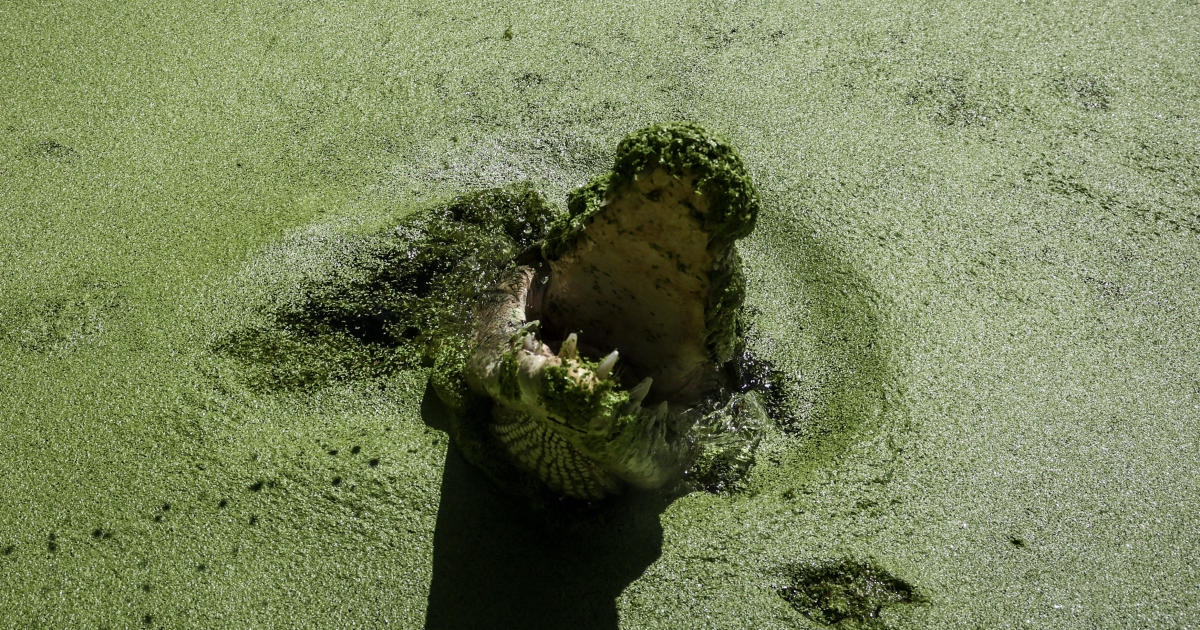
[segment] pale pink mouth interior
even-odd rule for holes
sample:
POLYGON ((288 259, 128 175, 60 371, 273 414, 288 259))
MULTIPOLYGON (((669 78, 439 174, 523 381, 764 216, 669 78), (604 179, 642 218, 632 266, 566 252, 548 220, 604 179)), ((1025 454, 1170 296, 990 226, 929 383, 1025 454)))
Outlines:
POLYGON ((701 220, 708 207, 707 200, 695 193, 692 177, 675 177, 656 169, 629 184, 634 189, 607 197, 607 206, 591 218, 583 237, 569 253, 550 262, 549 279, 533 281, 527 305, 526 319, 542 321, 542 340, 555 348, 571 332, 577 333, 580 351, 593 359, 605 356, 615 349, 619 351, 621 368, 618 373, 624 387, 629 387, 649 376, 655 380, 648 401, 695 402, 714 387, 718 373, 706 346, 705 310, 710 290, 709 274, 715 263, 708 249, 709 234, 703 230, 701 220))

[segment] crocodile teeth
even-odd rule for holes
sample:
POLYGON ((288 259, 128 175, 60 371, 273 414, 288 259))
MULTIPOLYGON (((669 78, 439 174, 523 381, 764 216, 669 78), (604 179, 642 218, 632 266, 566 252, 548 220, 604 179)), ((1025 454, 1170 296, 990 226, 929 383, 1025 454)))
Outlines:
POLYGON ((523 346, 525 350, 531 353, 537 353, 540 344, 537 342, 532 334, 523 336, 523 346))
POLYGON ((574 333, 570 333, 562 344, 559 351, 559 356, 564 359, 573 359, 577 357, 577 335, 574 333))
POLYGON ((635 415, 639 413, 641 409, 641 403, 649 392, 653 379, 649 377, 647 377, 632 389, 629 394, 629 401, 623 406, 623 413, 627 415, 635 415))
POLYGON ((630 404, 640 404, 644 399, 650 390, 653 380, 651 377, 647 377, 635 386, 630 392, 630 404))
POLYGON ((614 350, 602 360, 595 372, 597 379, 602 380, 608 377, 611 373, 617 361, 618 355, 618 350, 614 350))
POLYGON ((657 421, 661 421, 666 419, 668 412, 668 404, 665 400, 656 407, 652 413, 652 417, 657 421))

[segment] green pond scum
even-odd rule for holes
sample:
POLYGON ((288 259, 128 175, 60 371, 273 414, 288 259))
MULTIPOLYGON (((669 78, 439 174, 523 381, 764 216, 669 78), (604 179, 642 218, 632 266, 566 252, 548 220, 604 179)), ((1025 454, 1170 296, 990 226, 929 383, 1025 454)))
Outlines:
MULTIPOLYGON (((1173 628, 1200 627, 1200 361, 1200 81, 1195 73, 1200 4, 1173 0, 1105 3, 692 1, 672 3, 313 3, 257 0, 243 3, 17 2, 0 7, 0 563, 0 627, 1173 628), (635 131, 686 119, 736 148, 745 173, 713 171, 705 196, 758 191, 753 233, 731 220, 745 291, 712 295, 714 313, 739 314, 714 346, 736 358, 738 390, 718 399, 694 436, 708 444, 677 485, 581 505, 549 498, 539 508, 504 491, 474 464, 485 455, 445 431, 473 404, 462 381, 473 304, 511 268, 570 248, 583 218, 603 206, 610 186, 641 168, 635 131)), ((683 142, 671 165, 724 159, 683 142)), ((622 382, 596 404, 626 404, 636 382, 622 382)), ((597 367, 607 352, 583 333, 582 357, 597 367)), ((618 380, 633 372, 633 353, 620 353, 618 380)), ((679 125, 659 128, 665 138, 691 134, 679 125)))

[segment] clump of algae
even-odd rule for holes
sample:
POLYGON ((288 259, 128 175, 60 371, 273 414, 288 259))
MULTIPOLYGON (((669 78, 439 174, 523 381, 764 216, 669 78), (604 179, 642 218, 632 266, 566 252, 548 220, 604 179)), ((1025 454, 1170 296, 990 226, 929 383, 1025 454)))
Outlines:
MULTIPOLYGON (((360 234, 350 233, 323 236, 327 250, 313 270, 264 300, 257 323, 222 336, 213 346, 219 353, 235 358, 246 367, 246 379, 252 387, 263 389, 304 389, 339 380, 385 376, 399 370, 451 359, 465 351, 465 337, 476 295, 496 283, 524 252, 543 239, 555 212, 529 183, 471 193, 408 215, 393 223, 393 227, 360 234)), ((312 252, 301 251, 310 244, 301 238, 272 259, 277 269, 265 272, 286 275, 312 252)))

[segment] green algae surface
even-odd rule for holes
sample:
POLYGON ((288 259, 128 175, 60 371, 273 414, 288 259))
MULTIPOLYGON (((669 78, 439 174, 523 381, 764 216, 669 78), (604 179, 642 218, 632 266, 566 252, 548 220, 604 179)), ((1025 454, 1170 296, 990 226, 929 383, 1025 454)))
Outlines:
POLYGON ((9 3, 0 9, 0 627, 398 627, 889 628, 1028 627, 1030 629, 1200 626, 1200 9, 1195 3, 9 3), (462 463, 428 401, 429 368, 400 342, 393 353, 369 336, 329 330, 269 347, 287 362, 257 363, 223 351, 239 332, 256 329, 274 341, 325 319, 297 319, 297 328, 271 327, 276 307, 299 305, 329 279, 350 278, 360 236, 397 227, 412 212, 438 201, 527 180, 551 204, 611 168, 615 144, 629 132, 669 120, 694 120, 737 148, 762 198, 756 231, 739 245, 747 279, 751 350, 774 389, 763 401, 776 419, 758 444, 753 469, 738 486, 676 497, 631 496, 582 513, 531 514, 462 463))

